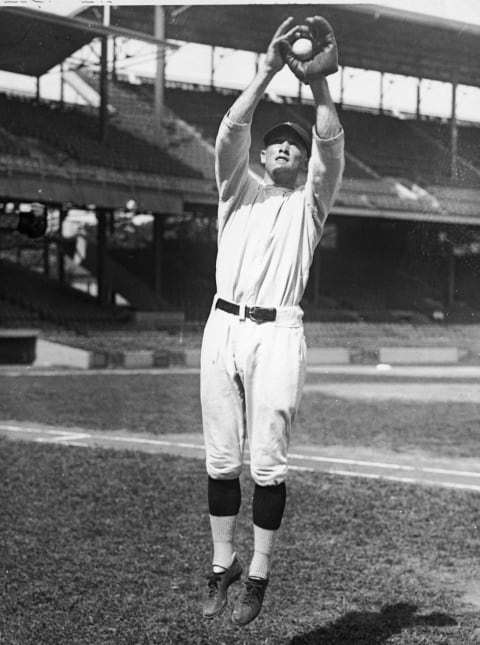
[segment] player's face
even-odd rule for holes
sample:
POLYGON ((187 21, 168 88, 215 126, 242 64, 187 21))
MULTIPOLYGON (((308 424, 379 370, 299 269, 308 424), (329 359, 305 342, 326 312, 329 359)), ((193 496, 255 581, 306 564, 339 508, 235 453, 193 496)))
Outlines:
POLYGON ((301 171, 305 169, 308 156, 305 148, 302 142, 289 131, 284 131, 274 136, 268 143, 266 149, 262 151, 261 160, 265 167, 266 179, 280 186, 291 188, 295 187, 298 176, 301 171))

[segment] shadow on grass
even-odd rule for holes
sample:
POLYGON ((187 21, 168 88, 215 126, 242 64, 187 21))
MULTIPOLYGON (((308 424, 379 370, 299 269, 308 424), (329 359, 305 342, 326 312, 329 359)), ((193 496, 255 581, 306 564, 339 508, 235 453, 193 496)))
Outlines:
POLYGON ((410 627, 440 627, 455 626, 457 623, 455 619, 445 614, 437 612, 426 615, 416 615, 417 607, 409 603, 399 603, 392 605, 386 605, 378 612, 363 612, 357 611, 349 612, 334 622, 324 627, 320 627, 312 631, 296 636, 290 641, 290 645, 350 645, 380 645, 386 642, 388 638, 410 627))

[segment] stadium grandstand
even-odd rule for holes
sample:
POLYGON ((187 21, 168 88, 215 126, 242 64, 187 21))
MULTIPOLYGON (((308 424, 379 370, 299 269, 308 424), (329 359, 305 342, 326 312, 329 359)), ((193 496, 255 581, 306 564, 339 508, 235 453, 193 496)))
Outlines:
MULTIPOLYGON (((0 52, 0 69, 37 79, 35 97, 4 90, 0 98, 0 329, 36 328, 50 340, 63 339, 88 347, 126 344, 136 349, 153 345, 151 331, 201 329, 215 291, 216 193, 214 178, 214 140, 219 123, 239 91, 211 84, 177 83, 165 76, 165 52, 189 42, 261 53, 271 37, 272 29, 287 14, 300 19, 318 12, 318 5, 224 5, 111 7, 108 22, 101 7, 88 7, 68 17, 25 8, 0 7, 0 36, 11 45, 0 52), (158 47, 157 78, 137 77, 117 71, 106 43, 116 39, 142 40, 158 47), (58 64, 84 98, 82 104, 41 98, 41 77, 58 64), (47 209, 47 228, 44 236, 30 238, 11 225, 12 215, 27 212, 34 201, 47 209), (100 42, 100 57, 97 63, 68 66, 71 55, 92 42, 100 42)), ((450 118, 429 118, 421 114, 399 115, 382 107, 360 110, 340 101, 336 104, 346 135, 346 169, 343 183, 315 258, 303 305, 308 323, 323 323, 312 332, 318 344, 333 345, 352 340, 352 328, 370 339, 392 333, 411 343, 445 342, 457 328, 462 338, 476 338, 480 317, 480 124, 460 121, 455 113, 455 92, 459 84, 480 88, 480 27, 369 5, 331 5, 321 8, 337 34, 340 66, 441 81, 452 85, 452 108, 450 118)), ((296 96, 266 95, 257 109, 252 131, 251 171, 263 175, 259 160, 263 132, 274 122, 295 119, 308 125, 313 121, 313 102, 300 93, 296 96)))

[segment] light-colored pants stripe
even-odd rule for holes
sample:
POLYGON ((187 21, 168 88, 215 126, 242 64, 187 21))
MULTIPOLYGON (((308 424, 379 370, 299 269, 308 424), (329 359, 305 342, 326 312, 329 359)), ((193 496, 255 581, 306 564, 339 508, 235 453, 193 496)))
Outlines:
POLYGON ((276 321, 258 324, 213 308, 204 331, 201 358, 201 397, 207 471, 212 478, 229 479, 238 477, 242 468, 245 441, 248 435, 252 478, 260 485, 272 485, 284 482, 288 467, 287 454, 291 431, 300 401, 306 373, 306 348, 302 322, 303 312, 300 307, 279 308, 276 321))

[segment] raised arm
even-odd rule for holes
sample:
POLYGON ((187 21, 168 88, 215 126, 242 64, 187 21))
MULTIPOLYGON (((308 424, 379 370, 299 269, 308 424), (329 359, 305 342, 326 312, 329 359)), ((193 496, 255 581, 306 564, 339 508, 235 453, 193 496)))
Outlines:
POLYGON ((321 77, 310 82, 310 86, 316 107, 316 117, 315 126, 317 135, 322 139, 330 139, 335 137, 342 131, 342 127, 338 117, 337 112, 329 91, 328 83, 325 77, 321 77))
POLYGON ((307 180, 305 184, 306 208, 311 212, 318 239, 321 234, 327 216, 340 186, 344 168, 344 139, 343 130, 331 97, 326 77, 336 72, 338 68, 338 52, 334 33, 330 24, 319 15, 304 19, 303 24, 290 31, 282 48, 282 55, 294 75, 302 82, 310 86, 316 107, 316 112, 312 152, 309 162, 307 180), (296 38, 308 38, 311 42, 311 53, 307 59, 298 57, 293 46, 296 38))
POLYGON ((289 18, 282 23, 276 31, 267 49, 266 54, 253 80, 235 101, 223 120, 218 133, 216 143, 216 179, 221 203, 225 202, 242 189, 248 177, 250 138, 250 125, 256 108, 270 82, 278 71, 282 69, 285 63, 284 58, 281 54, 280 47, 285 38, 291 34, 289 30, 293 22, 293 18, 289 18))
POLYGON ((319 239, 322 233, 326 219, 340 187, 344 168, 344 140, 343 129, 338 117, 335 106, 331 98, 327 81, 324 76, 311 81, 310 85, 316 106, 316 117, 314 131, 314 136, 307 178, 305 185, 306 203, 311 212, 316 232, 315 238, 319 239))
POLYGON ((253 80, 241 94, 232 106, 229 112, 229 117, 233 122, 241 124, 250 123, 253 117, 254 112, 266 89, 273 78, 283 67, 285 62, 280 50, 281 43, 285 41, 285 38, 289 35, 294 19, 290 17, 282 23, 276 31, 269 45, 264 59, 260 65, 257 73, 253 80))

